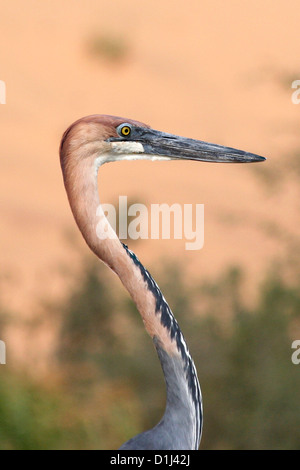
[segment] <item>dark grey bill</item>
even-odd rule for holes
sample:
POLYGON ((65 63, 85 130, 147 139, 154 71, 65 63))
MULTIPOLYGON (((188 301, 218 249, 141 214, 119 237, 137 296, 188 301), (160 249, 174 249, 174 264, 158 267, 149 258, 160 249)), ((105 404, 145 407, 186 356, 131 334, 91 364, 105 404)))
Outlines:
POLYGON ((175 159, 191 160, 213 162, 221 162, 244 163, 264 161, 265 157, 232 148, 174 135, 151 129, 132 126, 131 133, 128 137, 111 138, 110 141, 131 141, 140 142, 144 148, 145 154, 163 156, 175 159))

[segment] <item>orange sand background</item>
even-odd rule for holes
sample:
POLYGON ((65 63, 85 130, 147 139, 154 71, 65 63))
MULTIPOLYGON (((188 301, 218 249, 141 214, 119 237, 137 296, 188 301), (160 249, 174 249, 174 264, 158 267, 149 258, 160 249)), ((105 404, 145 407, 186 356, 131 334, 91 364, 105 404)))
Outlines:
MULTIPOLYGON (((4 302, 12 309, 28 318, 41 298, 57 299, 64 289, 63 275, 58 268, 61 264, 72 266, 74 249, 65 233, 74 233, 83 252, 89 253, 77 232, 65 195, 58 158, 58 148, 61 135, 67 126, 79 117, 93 113, 118 115, 137 119, 161 130, 243 149, 269 157, 265 165, 272 166, 299 145, 299 106, 292 103, 291 81, 299 78, 299 38, 300 8, 299 1, 176 0, 143 2, 136 0, 38 0, 0 0, 0 79, 7 83, 7 105, 0 105, 0 232, 2 287, 4 302), (115 37, 126 46, 126 55, 118 62, 90 54, 89 41, 96 36, 115 37)), ((212 277, 231 264, 242 265, 250 278, 249 290, 264 276, 266 266, 286 248, 283 241, 267 229, 274 224, 291 237, 299 237, 299 227, 295 222, 299 204, 299 185, 295 179, 286 180, 276 191, 269 191, 261 182, 252 166, 207 164, 192 162, 123 162, 105 166, 99 175, 101 201, 114 202, 119 194, 145 203, 205 203, 205 245, 201 251, 185 251, 183 241, 144 240, 134 247, 140 259, 154 271, 164 257, 173 256, 187 264, 191 280, 212 277)), ((46 347, 45 336, 34 348, 46 347)), ((16 333, 14 343, 20 339, 16 333)))

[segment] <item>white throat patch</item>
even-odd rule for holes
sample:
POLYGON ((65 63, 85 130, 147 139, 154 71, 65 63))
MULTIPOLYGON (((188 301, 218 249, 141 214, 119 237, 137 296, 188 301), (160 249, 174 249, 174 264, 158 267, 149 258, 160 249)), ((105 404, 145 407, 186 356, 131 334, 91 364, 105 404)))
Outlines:
POLYGON ((143 145, 139 142, 128 141, 122 141, 120 142, 112 142, 111 145, 113 152, 113 153, 120 154, 127 154, 125 155, 144 153, 144 149, 143 145))
POLYGON ((125 141, 119 142, 111 142, 111 151, 101 155, 97 157, 95 162, 97 171, 102 164, 115 161, 126 160, 148 160, 155 161, 160 160, 162 161, 171 160, 172 158, 165 156, 156 155, 152 154, 146 154, 143 146, 141 142, 125 141))

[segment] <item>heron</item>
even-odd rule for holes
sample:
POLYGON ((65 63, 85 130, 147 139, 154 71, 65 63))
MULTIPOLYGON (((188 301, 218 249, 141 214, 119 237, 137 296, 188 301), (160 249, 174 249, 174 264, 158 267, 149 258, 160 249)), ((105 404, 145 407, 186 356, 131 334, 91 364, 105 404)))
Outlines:
POLYGON ((72 123, 63 134, 60 146, 60 159, 64 183, 70 206, 75 220, 82 235, 92 252, 116 274, 132 298, 142 318, 146 330, 152 339, 163 371, 166 387, 166 404, 163 416, 156 426, 137 435, 122 445, 119 450, 198 450, 202 433, 203 417, 202 397, 196 369, 183 334, 168 304, 154 279, 132 251, 120 241, 105 215, 100 203, 98 191, 98 170, 104 163, 127 160, 191 160, 205 162, 224 162, 241 163, 262 161, 266 158, 245 151, 158 131, 143 123, 135 120, 113 116, 96 114, 84 117, 72 123))

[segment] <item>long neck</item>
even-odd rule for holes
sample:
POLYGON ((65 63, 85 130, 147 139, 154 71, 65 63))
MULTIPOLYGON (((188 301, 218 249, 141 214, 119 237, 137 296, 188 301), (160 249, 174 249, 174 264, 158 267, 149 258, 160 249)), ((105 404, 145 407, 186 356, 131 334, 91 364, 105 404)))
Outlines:
POLYGON ((202 408, 201 395, 195 367, 178 324, 156 283, 134 254, 124 245, 120 242, 104 214, 100 204, 97 185, 97 170, 94 163, 90 160, 85 160, 72 168, 64 168, 64 181, 70 204, 76 222, 84 238, 91 250, 117 274, 134 301, 140 313, 147 331, 153 340, 160 360, 166 381, 167 393, 167 401, 165 414, 160 424, 178 431, 178 425, 186 442, 187 448, 197 449, 200 441, 202 421, 202 408))

